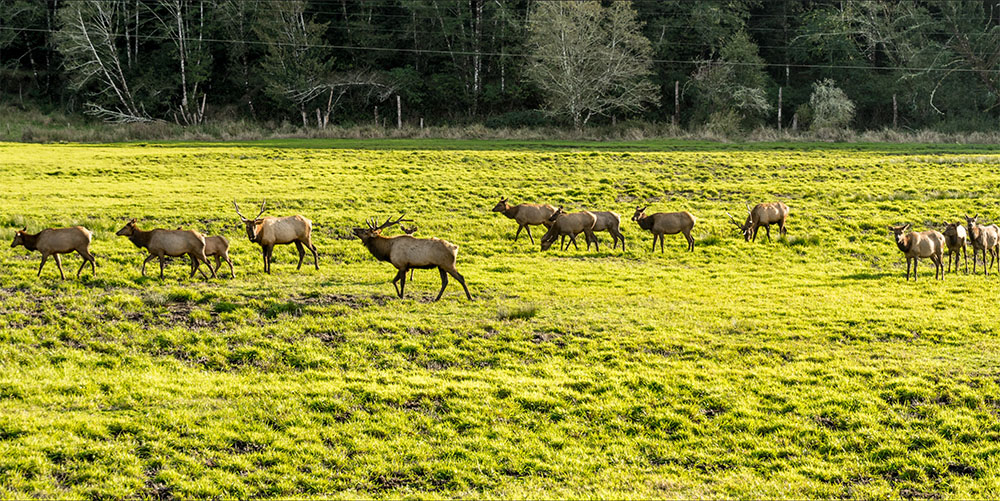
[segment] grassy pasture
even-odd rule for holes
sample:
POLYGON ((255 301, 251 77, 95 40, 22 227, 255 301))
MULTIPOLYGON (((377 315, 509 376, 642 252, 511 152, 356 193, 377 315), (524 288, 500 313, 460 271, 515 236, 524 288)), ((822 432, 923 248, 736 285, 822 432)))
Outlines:
MULTIPOLYGON (((950 274, 939 283, 925 260, 917 283, 903 281, 904 262, 885 226, 911 222, 917 230, 974 213, 1000 219, 1000 153, 988 148, 940 145, 712 145, 700 143, 577 144, 531 143, 276 141, 240 144, 0 145, 0 497, 708 497, 970 498, 1000 496, 1000 366, 996 276, 950 274), (650 252, 651 237, 624 221, 628 250, 541 252, 524 239, 511 243, 516 224, 489 210, 499 197, 617 211, 627 220, 640 202, 654 211, 688 210, 697 217, 695 253, 686 253, 681 235, 667 237, 667 252, 650 252), (349 232, 367 217, 402 214, 416 220, 419 236, 438 236, 460 245, 458 265, 476 300, 468 303, 455 280, 437 304, 438 272, 418 269, 403 301, 393 297, 391 265, 375 261, 349 232), (164 280, 138 275, 143 254, 114 232, 133 216, 143 228, 184 226, 230 238, 237 279, 187 279, 187 263, 173 261, 164 280), (272 276, 263 276, 259 248, 248 243, 229 201, 237 197, 246 215, 266 195, 271 215, 301 213, 313 221, 321 268, 296 271, 294 246, 278 247, 272 276), (7 247, 16 229, 81 224, 93 230, 98 275, 60 281, 52 261, 37 280, 38 254, 7 247), (736 235, 723 211, 744 216, 743 202, 777 198, 791 207, 788 240, 749 245, 736 235)), ((80 258, 66 256, 63 267, 74 276, 80 258)))

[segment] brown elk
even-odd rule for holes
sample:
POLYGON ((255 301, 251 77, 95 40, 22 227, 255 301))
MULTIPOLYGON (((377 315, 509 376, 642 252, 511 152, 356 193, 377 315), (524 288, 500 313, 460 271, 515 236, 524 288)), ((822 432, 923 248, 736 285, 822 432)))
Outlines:
POLYGON ((215 257, 215 263, 214 271, 217 273, 223 261, 227 263, 231 273, 231 277, 235 277, 235 275, 232 262, 228 254, 230 244, 226 238, 222 236, 209 236, 205 238, 205 253, 206 257, 215 257))
POLYGON ((789 209, 783 202, 773 202, 771 203, 762 203, 758 204, 752 209, 746 204, 748 215, 744 224, 740 225, 731 214, 727 213, 733 223, 739 228, 747 242, 755 241, 758 231, 761 226, 765 228, 768 240, 770 243, 770 224, 778 224, 779 230, 780 235, 786 235, 786 230, 785 226, 789 213, 789 209))
POLYGON ((392 263, 398 271, 392 282, 399 297, 404 297, 407 270, 439 268, 442 285, 435 301, 440 299, 448 283, 448 275, 453 276, 462 286, 469 300, 472 298, 464 278, 456 269, 458 246, 447 241, 435 238, 416 238, 409 235, 400 235, 388 237, 381 235, 382 230, 404 221, 402 216, 396 220, 388 219, 380 225, 376 226, 376 220, 367 221, 367 228, 353 228, 354 233, 377 260, 392 263))
POLYGON ((593 229, 594 232, 607 231, 613 239, 613 249, 616 249, 620 239, 623 250, 625 250, 625 237, 620 231, 620 224, 621 218, 619 214, 609 211, 591 211, 598 218, 593 229))
POLYGON ((133 218, 120 230, 115 235, 127 237, 136 247, 148 249, 150 255, 143 261, 141 271, 144 277, 147 263, 155 258, 159 258, 160 276, 162 280, 166 257, 176 257, 186 255, 191 257, 191 278, 197 273, 200 263, 204 263, 210 269, 213 279, 216 275, 205 255, 205 238, 201 233, 191 230, 175 230, 157 229, 146 231, 137 227, 137 220, 133 218))
POLYGON ((297 270, 301 269, 305 253, 305 248, 309 249, 314 257, 314 266, 318 270, 318 256, 316 248, 311 241, 311 234, 312 228, 311 221, 300 215, 284 217, 260 217, 265 211, 266 198, 262 203, 258 215, 251 219, 245 218, 241 213, 235 199, 233 203, 236 211, 242 221, 245 225, 248 238, 251 242, 258 243, 262 248, 265 273, 270 273, 274 245, 294 243, 299 255, 297 270))
POLYGON ((661 254, 664 250, 664 235, 682 233, 687 241, 687 251, 694 251, 694 240, 691 233, 697 219, 687 211, 667 213, 657 213, 647 216, 645 212, 646 207, 637 207, 632 218, 640 228, 651 232, 654 236, 652 251, 655 252, 656 243, 659 238, 661 254))
POLYGON ((984 271, 985 275, 987 275, 995 260, 998 267, 998 273, 1000 273, 1000 241, 1000 227, 994 224, 988 226, 978 225, 978 213, 975 217, 964 216, 967 223, 967 233, 973 247, 973 273, 976 274, 977 255, 981 252, 983 257, 984 271), (990 257, 990 262, 987 266, 987 253, 990 257))
MULTIPOLYGON (((574 213, 565 213, 560 206, 549 221, 552 223, 548 230, 541 239, 541 251, 548 250, 557 238, 568 236, 575 249, 579 249, 574 239, 579 233, 584 232, 588 251, 592 241, 599 252, 599 244, 593 232, 598 218, 588 210, 574 213)), ((565 250, 561 241, 560 250, 565 250)), ((569 244, 565 244, 567 250, 569 244)))
POLYGON ((913 264, 913 279, 917 281, 918 258, 930 258, 935 266, 935 278, 943 279, 945 272, 942 260, 943 249, 945 245, 945 237, 940 232, 929 230, 920 233, 914 232, 904 233, 911 225, 907 224, 902 226, 889 226, 888 228, 892 231, 899 250, 904 253, 907 260, 907 270, 906 279, 909 280, 911 259, 913 264))
POLYGON ((946 223, 943 233, 949 253, 949 265, 947 271, 951 273, 953 262, 956 273, 959 267, 960 258, 964 258, 965 266, 965 273, 968 273, 968 267, 966 247, 967 243, 967 229, 960 223, 946 223))
POLYGON ((42 269, 47 259, 51 255, 54 259, 60 274, 61 279, 66 279, 62 268, 60 255, 75 251, 84 259, 78 271, 77 278, 79 278, 83 268, 89 262, 93 272, 96 276, 96 261, 94 257, 89 251, 89 247, 92 237, 91 232, 82 226, 76 226, 67 228, 50 228, 33 235, 26 232, 27 227, 16 232, 11 247, 22 245, 29 251, 40 251, 42 258, 37 277, 41 275, 42 269))
POLYGON ((550 204, 530 204, 524 203, 514 206, 509 206, 507 198, 501 198, 499 202, 495 205, 492 211, 501 213, 508 218, 513 219, 517 222, 519 226, 514 239, 516 241, 522 229, 525 229, 533 246, 534 242, 530 228, 531 225, 541 225, 550 226, 549 219, 557 209, 550 204))

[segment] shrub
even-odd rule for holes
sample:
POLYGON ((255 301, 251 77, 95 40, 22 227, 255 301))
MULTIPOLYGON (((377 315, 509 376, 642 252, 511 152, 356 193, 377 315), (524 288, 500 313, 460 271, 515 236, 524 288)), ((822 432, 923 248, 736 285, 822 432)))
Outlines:
POLYGON ((829 79, 824 79, 813 84, 813 89, 809 103, 813 113, 812 122, 812 128, 817 130, 826 129, 845 129, 853 118, 855 111, 855 105, 840 88, 836 87, 834 81, 829 79))

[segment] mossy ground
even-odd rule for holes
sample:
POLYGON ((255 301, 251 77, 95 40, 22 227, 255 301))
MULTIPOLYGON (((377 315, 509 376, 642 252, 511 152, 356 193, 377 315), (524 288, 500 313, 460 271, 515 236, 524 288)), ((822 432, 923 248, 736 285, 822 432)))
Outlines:
MULTIPOLYGON (((231 144, 0 145, 0 238, 9 243, 16 229, 81 224, 93 230, 98 275, 60 281, 52 263, 35 279, 39 254, 4 247, 0 255, 0 491, 2 497, 737 497, 1000 497, 1000 367, 996 276, 952 274, 936 282, 926 261, 917 283, 903 281, 904 262, 885 226, 910 222, 919 230, 974 213, 1000 219, 1000 155, 988 148, 955 146, 711 145, 700 143, 573 144, 369 141, 318 141, 231 144), (437 304, 438 272, 419 269, 404 301, 392 296, 392 266, 374 260, 349 231, 369 217, 403 214, 416 221, 419 236, 438 236, 460 245, 458 264, 476 299, 469 303, 454 280, 437 304), (620 212, 629 250, 542 252, 523 238, 512 243, 515 224, 490 210, 499 197, 620 212), (114 232, 133 216, 146 228, 184 226, 230 238, 237 278, 187 279, 187 263, 172 262, 164 279, 138 276, 142 253, 114 232), (240 199, 245 213, 264 196, 271 215, 303 214, 313 221, 321 268, 296 271, 294 247, 278 248, 272 276, 263 275, 258 248, 247 242, 230 200, 240 199), (724 214, 744 215, 743 203, 775 199, 791 206, 788 239, 744 244, 724 214), (695 253, 687 253, 681 236, 668 237, 666 253, 650 252, 651 238, 628 219, 639 202, 654 211, 688 210, 697 217, 695 253)), ((74 256, 63 259, 70 276, 81 262, 74 256)))

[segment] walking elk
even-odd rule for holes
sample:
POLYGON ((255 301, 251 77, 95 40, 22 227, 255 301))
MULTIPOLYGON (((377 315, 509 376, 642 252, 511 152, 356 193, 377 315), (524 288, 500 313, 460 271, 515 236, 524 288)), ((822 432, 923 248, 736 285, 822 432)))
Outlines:
POLYGON ((137 220, 133 218, 120 230, 115 234, 119 236, 125 236, 138 247, 147 249, 150 254, 143 262, 141 270, 144 277, 147 263, 155 258, 159 258, 160 276, 162 280, 166 256, 175 257, 186 255, 191 256, 191 278, 197 271, 200 263, 204 263, 210 270, 213 278, 217 276, 209 263, 205 254, 205 238, 201 233, 191 230, 175 230, 157 229, 145 231, 137 227, 137 220))
POLYGON ((77 278, 79 278, 83 268, 89 262, 93 272, 96 276, 96 261, 89 251, 89 246, 92 236, 90 231, 81 226, 66 228, 50 228, 33 235, 26 232, 26 227, 16 232, 11 247, 22 245, 29 251, 37 250, 41 253, 42 257, 37 276, 40 277, 42 269, 48 257, 53 256, 60 274, 61 279, 65 279, 64 273, 61 264, 60 254, 69 253, 75 251, 84 259, 78 271, 77 278))
MULTIPOLYGON (((599 245, 593 233, 593 229, 597 221, 597 217, 593 213, 586 211, 571 213, 563 213, 561 206, 550 218, 551 225, 549 229, 541 239, 541 250, 546 251, 560 237, 569 236, 572 244, 578 249, 575 238, 582 231, 585 235, 588 251, 592 240, 599 251, 599 245)), ((559 250, 563 250, 562 242, 559 250)), ((567 250, 569 244, 565 244, 567 250)))
POLYGON ((259 214, 252 219, 244 218, 235 200, 233 202, 236 211, 242 221, 245 225, 248 238, 251 242, 259 244, 262 248, 265 273, 270 273, 273 250, 275 245, 294 243, 300 256, 296 270, 300 270, 305 254, 304 248, 308 248, 313 254, 315 267, 318 271, 318 256, 316 248, 311 241, 312 222, 301 215, 282 217, 260 217, 265 211, 266 199, 262 202, 259 214))
POLYGON ((783 202, 774 202, 772 203, 762 203, 758 204, 752 209, 746 204, 748 215, 744 224, 740 225, 731 214, 727 213, 733 223, 739 228, 747 242, 755 241, 759 229, 762 225, 766 231, 768 240, 770 243, 770 224, 778 224, 779 230, 780 235, 785 235, 786 231, 785 224, 789 214, 789 209, 783 202))
POLYGON ((907 270, 906 279, 909 280, 911 259, 913 263, 913 279, 917 281, 918 258, 930 258, 935 266, 935 278, 943 279, 945 271, 942 261, 942 255, 945 244, 945 236, 935 230, 929 230, 919 233, 915 232, 902 233, 911 227, 909 223, 902 226, 888 226, 894 234, 894 238, 900 251, 904 253, 907 260, 907 270))
POLYGON ((550 226, 549 219, 557 209, 550 204, 530 204, 524 203, 514 206, 509 206, 507 198, 501 198, 499 202, 495 205, 492 211, 501 213, 508 218, 514 219, 519 226, 514 239, 516 241, 522 229, 525 229, 533 246, 534 243, 530 228, 531 225, 541 225, 550 226))
POLYGON ((694 240, 691 234, 696 218, 687 211, 667 213, 657 213, 647 216, 645 212, 646 207, 637 207, 632 218, 643 230, 649 231, 654 235, 652 251, 655 252, 656 243, 659 238, 662 254, 664 246, 664 234, 670 234, 683 233, 688 243, 687 250, 694 251, 694 240))
POLYGON ((377 227, 374 220, 367 221, 367 228, 352 228, 354 232, 373 256, 380 261, 391 262, 398 271, 392 282, 399 297, 404 297, 407 270, 439 268, 442 285, 435 301, 440 299, 448 283, 448 275, 453 276, 462 286, 469 300, 472 299, 464 278, 456 269, 458 246, 447 241, 436 238, 416 238, 409 235, 400 235, 388 237, 381 235, 382 230, 405 221, 402 216, 394 221, 390 218, 377 227))

